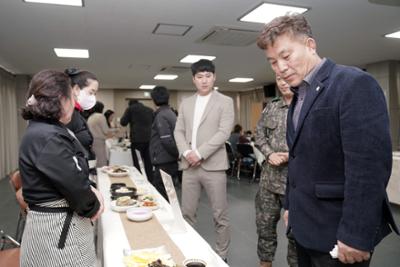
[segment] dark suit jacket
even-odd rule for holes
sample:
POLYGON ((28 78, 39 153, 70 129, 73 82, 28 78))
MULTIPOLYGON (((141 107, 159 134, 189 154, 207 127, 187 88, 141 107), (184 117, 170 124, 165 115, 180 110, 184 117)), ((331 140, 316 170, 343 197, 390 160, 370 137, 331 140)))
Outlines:
POLYGON ((120 121, 122 126, 126 126, 130 123, 130 138, 132 143, 149 143, 151 136, 151 129, 153 118, 153 110, 139 102, 136 102, 127 107, 120 121))
POLYGON ((287 138, 289 149, 289 168, 286 206, 289 210, 289 225, 297 241, 304 247, 324 252, 330 251, 338 240, 355 248, 368 251, 373 249, 376 244, 391 231, 389 225, 398 232, 390 210, 385 190, 391 173, 392 156, 389 121, 384 94, 376 81, 367 73, 356 68, 338 65, 328 59, 318 72, 312 82, 300 114, 297 131, 293 127, 292 118, 296 96, 294 98, 288 114, 287 138))

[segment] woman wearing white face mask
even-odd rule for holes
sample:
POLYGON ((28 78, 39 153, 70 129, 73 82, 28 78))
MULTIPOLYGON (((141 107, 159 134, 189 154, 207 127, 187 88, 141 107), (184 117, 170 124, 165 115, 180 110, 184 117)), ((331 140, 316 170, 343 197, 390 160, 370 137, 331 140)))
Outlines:
POLYGON ((96 102, 96 94, 98 90, 99 83, 97 77, 93 73, 86 71, 81 71, 73 68, 65 69, 65 73, 70 77, 74 96, 76 101, 75 102, 75 108, 71 122, 67 126, 75 135, 87 152, 88 160, 94 160, 95 156, 91 149, 93 144, 93 137, 90 131, 85 119, 82 114, 86 111, 93 108, 96 102))

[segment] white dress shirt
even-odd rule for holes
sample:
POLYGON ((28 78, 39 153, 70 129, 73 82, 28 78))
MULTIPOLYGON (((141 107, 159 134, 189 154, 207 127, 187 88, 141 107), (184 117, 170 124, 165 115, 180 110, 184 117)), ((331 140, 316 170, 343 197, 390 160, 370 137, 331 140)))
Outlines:
MULTIPOLYGON (((209 94, 205 96, 197 95, 194 112, 193 123, 192 134, 191 147, 192 151, 195 151, 197 155, 200 159, 202 158, 200 154, 197 150, 197 133, 200 122, 206 107, 211 95, 211 91, 209 94)), ((183 153, 185 158, 190 151, 190 150, 188 150, 183 153)))

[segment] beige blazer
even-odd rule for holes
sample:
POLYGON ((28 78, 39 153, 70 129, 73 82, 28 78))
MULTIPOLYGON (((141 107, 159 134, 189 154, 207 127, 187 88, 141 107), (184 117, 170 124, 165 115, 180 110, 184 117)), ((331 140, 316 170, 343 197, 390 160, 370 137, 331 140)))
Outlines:
MULTIPOLYGON (((213 91, 202 116, 197 133, 197 148, 203 159, 201 167, 208 171, 216 171, 228 169, 228 161, 225 146, 225 142, 229 138, 234 122, 234 108, 232 99, 216 91, 213 91)), ((191 145, 193 124, 194 112, 197 94, 183 100, 180 106, 176 125, 174 133, 175 140, 180 154, 180 167, 182 170, 189 168, 189 164, 182 155, 184 151, 191 150, 191 145)))

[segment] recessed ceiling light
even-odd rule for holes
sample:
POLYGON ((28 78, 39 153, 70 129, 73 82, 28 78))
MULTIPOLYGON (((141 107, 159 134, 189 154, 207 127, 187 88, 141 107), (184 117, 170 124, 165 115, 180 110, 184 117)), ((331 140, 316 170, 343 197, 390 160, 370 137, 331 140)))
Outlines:
POLYGON ((23 0, 26 2, 37 3, 50 4, 63 5, 74 6, 78 6, 82 7, 83 5, 83 1, 81 0, 23 0))
POLYGON ((191 55, 189 54, 180 60, 181 63, 194 63, 200 60, 201 59, 206 59, 211 61, 215 59, 217 57, 213 56, 199 55, 191 55))
POLYGON ((214 90, 218 90, 220 88, 216 86, 215 85, 214 90))
POLYGON ((238 83, 245 83, 250 82, 254 80, 253 78, 247 78, 239 77, 235 77, 237 78, 233 78, 229 80, 229 82, 238 83))
POLYGON ((156 87, 155 85, 142 85, 138 88, 141 89, 152 89, 156 87))
POLYGON ((159 74, 155 76, 154 79, 157 80, 174 80, 179 76, 177 75, 161 74, 159 74))
POLYGON ((71 58, 89 58, 89 51, 86 49, 72 49, 58 48, 54 48, 54 50, 56 54, 58 57, 71 58))
POLYGON ((284 5, 273 4, 267 3, 263 3, 238 19, 241 21, 259 23, 267 23, 277 17, 285 15, 289 13, 298 13, 302 14, 308 10, 308 8, 299 7, 284 5))
POLYGON ((400 38, 400 31, 398 31, 393 33, 387 34, 386 33, 385 37, 390 38, 400 38))

